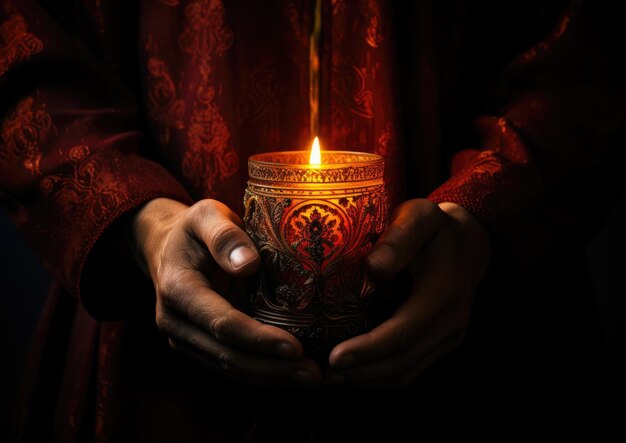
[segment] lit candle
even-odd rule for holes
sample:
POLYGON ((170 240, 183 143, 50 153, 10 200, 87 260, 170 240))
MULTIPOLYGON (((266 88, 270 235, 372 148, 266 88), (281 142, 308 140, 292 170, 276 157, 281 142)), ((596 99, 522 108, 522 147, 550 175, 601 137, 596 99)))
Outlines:
POLYGON ((313 142, 309 159, 309 164, 312 165, 316 166, 321 164, 321 151, 318 137, 315 137, 313 142))
POLYGON ((284 328, 298 337, 310 354, 325 353, 335 344, 370 328, 368 310, 375 292, 375 282, 366 272, 364 259, 386 224, 388 202, 383 180, 384 162, 382 157, 369 153, 342 151, 321 151, 317 137, 310 151, 289 151, 258 154, 249 158, 249 180, 244 199, 246 230, 260 251, 263 261, 260 284, 251 296, 250 311, 252 316, 263 322, 284 328))

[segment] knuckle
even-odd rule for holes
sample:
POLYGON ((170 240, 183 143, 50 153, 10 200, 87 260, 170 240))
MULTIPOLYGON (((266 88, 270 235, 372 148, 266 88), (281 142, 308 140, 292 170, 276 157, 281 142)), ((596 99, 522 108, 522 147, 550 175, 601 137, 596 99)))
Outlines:
POLYGON ((414 223, 410 223, 410 225, 398 224, 392 225, 389 230, 389 240, 394 243, 395 246, 399 247, 414 243, 416 235, 414 229, 414 223))
POLYGON ((226 314, 216 317, 209 321, 209 331, 212 336, 217 340, 221 342, 226 342, 230 340, 233 334, 232 322, 231 315, 231 309, 226 314))
POLYGON ((234 373, 236 369, 234 357, 233 353, 229 349, 224 349, 216 352, 216 358, 219 365, 222 370, 227 373, 234 373))
POLYGON ((222 253, 227 251, 231 245, 239 239, 241 232, 240 228, 230 222, 221 222, 216 224, 211 234, 212 246, 217 253, 222 253))
POLYGON ((211 215, 218 211, 221 204, 217 200, 211 199, 204 199, 195 203, 190 209, 191 214, 200 216, 204 216, 211 215))
POLYGON ((262 349, 266 347, 265 342, 266 339, 263 333, 266 329, 266 325, 264 324, 259 324, 253 331, 253 343, 254 349, 262 349))
POLYGON ((157 310, 155 319, 157 327, 161 333, 170 336, 174 335, 175 327, 175 323, 171 317, 162 309, 157 310))
POLYGON ((425 209, 437 214, 442 214, 442 211, 437 203, 434 203, 433 201, 426 199, 420 199, 423 203, 425 209))
POLYGON ((187 270, 181 269, 171 269, 166 272, 162 272, 157 276, 156 289, 157 299, 166 307, 172 308, 179 311, 187 312, 186 309, 191 301, 191 296, 195 284, 189 280, 193 277, 187 270))
POLYGON ((422 224, 423 221, 427 221, 429 225, 438 225, 444 221, 445 219, 444 213, 437 204, 427 199, 416 199, 412 201, 413 203, 413 208, 411 211, 411 221, 413 225, 422 224))
POLYGON ((430 200, 423 198, 419 198, 414 200, 413 199, 413 204, 418 206, 417 207, 422 211, 430 214, 434 214, 440 212, 439 206, 435 203, 430 200))
POLYGON ((188 209, 186 213, 186 219, 187 225, 195 224, 202 220, 207 218, 212 217, 218 212, 219 212, 221 203, 217 202, 216 200, 210 199, 205 199, 197 202, 188 209))
POLYGON ((157 296, 165 302, 171 301, 175 294, 180 293, 180 283, 179 279, 175 278, 169 274, 164 276, 160 276, 157 281, 156 288, 157 296))
POLYGON ((155 317, 155 321, 157 326, 162 332, 167 322, 166 317, 162 309, 157 309, 155 317))
POLYGON ((414 212, 415 210, 415 205, 419 206, 419 202, 423 199, 413 199, 411 200, 407 200, 400 203, 397 207, 394 212, 395 216, 405 212, 414 212))

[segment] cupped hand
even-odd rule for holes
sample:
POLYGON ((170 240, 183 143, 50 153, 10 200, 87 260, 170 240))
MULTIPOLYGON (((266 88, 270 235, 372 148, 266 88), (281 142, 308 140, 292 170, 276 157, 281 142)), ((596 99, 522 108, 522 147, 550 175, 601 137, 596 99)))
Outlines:
POLYGON ((317 385, 321 377, 320 369, 312 360, 304 357, 301 344, 294 336, 281 329, 260 323, 237 309, 213 288, 207 276, 218 267, 233 278, 241 280, 255 272, 260 262, 259 254, 247 234, 241 229, 242 223, 239 217, 226 206, 214 200, 203 200, 190 207, 169 199, 159 198, 149 202, 140 209, 133 219, 133 233, 140 264, 153 280, 156 290, 156 323, 160 331, 167 336, 173 348, 200 360, 211 368, 234 379, 252 384, 305 385, 317 385))
POLYGON ((369 332, 338 344, 329 355, 330 370, 326 378, 328 384, 345 383, 359 388, 380 389, 393 389, 408 386, 428 367, 439 358, 459 346, 464 338, 476 288, 486 269, 490 250, 487 232, 483 224, 462 207, 452 203, 435 204, 425 199, 416 199, 402 203, 393 214, 389 226, 374 246, 368 257, 368 266, 374 275, 390 277, 405 269, 411 272, 412 286, 408 297, 390 318, 369 332))

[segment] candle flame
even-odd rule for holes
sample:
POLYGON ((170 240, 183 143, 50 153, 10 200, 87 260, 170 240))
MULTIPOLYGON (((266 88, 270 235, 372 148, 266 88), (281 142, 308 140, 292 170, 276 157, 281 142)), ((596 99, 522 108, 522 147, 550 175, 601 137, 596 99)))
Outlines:
POLYGON ((311 151, 309 164, 312 165, 320 165, 321 163, 321 156, 320 145, 318 137, 316 136, 313 141, 311 151))

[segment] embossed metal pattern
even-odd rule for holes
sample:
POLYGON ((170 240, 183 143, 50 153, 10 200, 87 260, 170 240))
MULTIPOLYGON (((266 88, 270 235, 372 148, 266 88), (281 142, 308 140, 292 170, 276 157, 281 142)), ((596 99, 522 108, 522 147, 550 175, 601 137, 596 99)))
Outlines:
POLYGON ((256 155, 249 159, 250 180, 244 197, 246 230, 259 249, 263 262, 260 284, 251 295, 250 304, 251 314, 259 320, 288 330, 301 340, 310 354, 320 355, 327 352, 337 343, 367 330, 370 326, 368 309, 375 296, 375 282, 368 274, 364 265, 365 257, 384 228, 387 218, 388 202, 383 180, 384 163, 382 157, 372 154, 332 151, 322 153, 322 165, 314 168, 305 163, 308 159, 308 151, 291 151, 256 155))
POLYGON ((344 151, 322 151, 322 165, 308 166, 309 151, 285 151, 259 154, 250 157, 248 165, 250 181, 255 184, 261 184, 266 181, 278 184, 282 182, 291 183, 340 183, 377 180, 381 183, 384 172, 384 162, 382 157, 376 154, 344 151))

